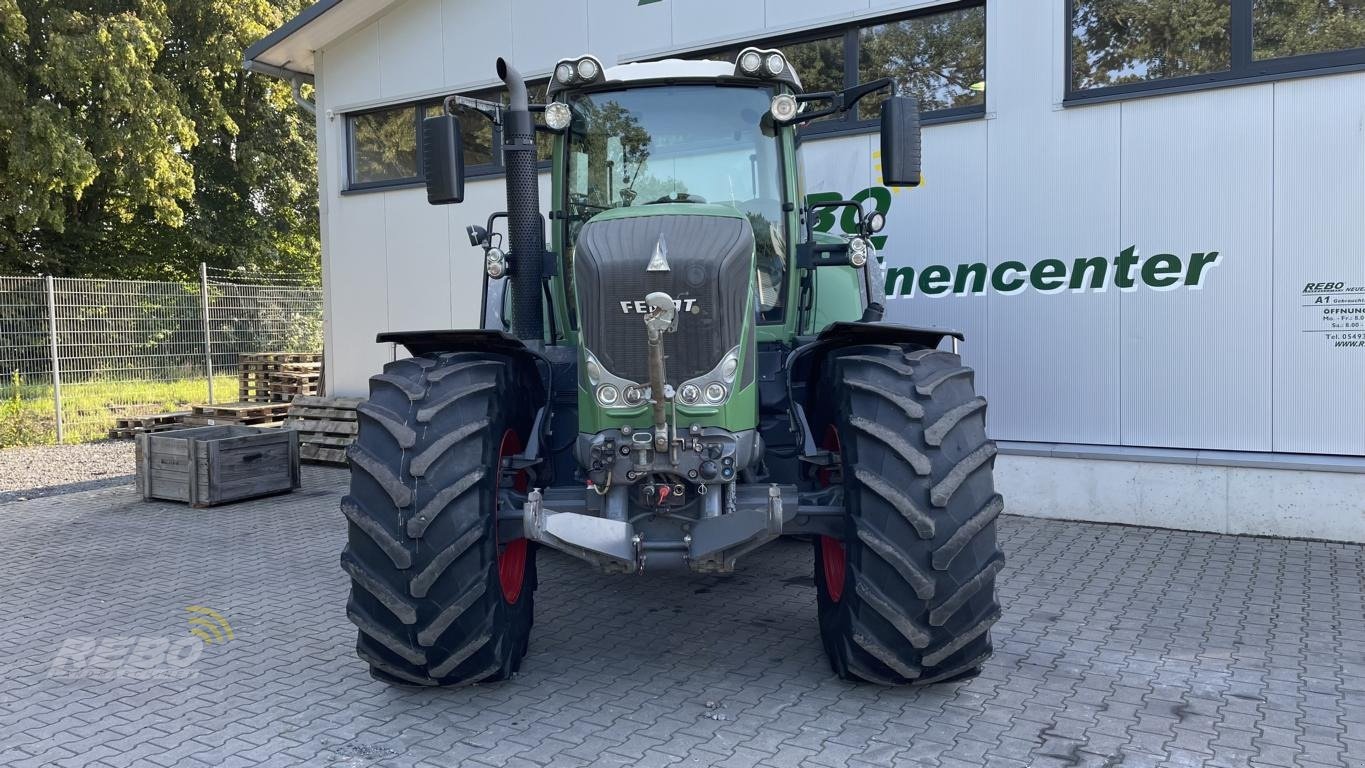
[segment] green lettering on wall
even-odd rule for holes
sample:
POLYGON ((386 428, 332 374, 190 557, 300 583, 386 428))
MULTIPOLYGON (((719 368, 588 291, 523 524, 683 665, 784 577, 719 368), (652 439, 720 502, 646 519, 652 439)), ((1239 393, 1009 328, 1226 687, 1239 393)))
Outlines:
POLYGON ((1089 259, 1079 258, 1075 260, 1069 286, 1072 291, 1086 289, 1085 278, 1088 269, 1090 275, 1089 290, 1098 291, 1103 290, 1106 282, 1109 263, 1107 259, 1100 257, 1093 257, 1089 259))
POLYGON ((934 265, 922 269, 919 280, 919 289, 925 296, 937 296, 948 292, 952 277, 950 270, 946 266, 934 265))
POLYGON ((1035 289, 1044 292, 1049 292, 1062 288, 1065 284, 1066 265, 1061 260, 1048 258, 1041 260, 1034 265, 1030 272, 1030 282, 1035 289))
POLYGON ((1174 286, 1178 282, 1182 267, 1181 260, 1173 254, 1156 254, 1143 264, 1141 272, 1143 281, 1146 285, 1155 288, 1166 288, 1174 286))
POLYGON ((988 268, 985 263, 977 262, 978 263, 962 264, 958 265, 953 290, 953 294, 981 294, 985 292, 988 272, 988 268), (972 280, 968 288, 968 279, 972 280))
POLYGON ((887 296, 913 296, 914 289, 915 271, 913 267, 901 267, 887 270, 886 282, 884 291, 887 296))
POLYGON ((992 273, 992 286, 998 293, 1007 294, 1016 292, 1023 289, 1026 281, 1022 275, 1028 270, 1023 263, 1018 261, 1008 260, 997 265, 992 273), (1007 280, 1005 276, 1011 273, 1015 274, 1013 278, 1007 280))

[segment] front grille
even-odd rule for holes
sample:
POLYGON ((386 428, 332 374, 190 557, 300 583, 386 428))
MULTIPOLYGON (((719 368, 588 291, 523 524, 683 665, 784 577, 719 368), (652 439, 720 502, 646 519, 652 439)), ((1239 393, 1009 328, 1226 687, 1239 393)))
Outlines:
POLYGON ((648 347, 642 314, 636 312, 635 303, 658 290, 695 307, 695 312, 680 311, 678 330, 664 337, 668 381, 674 385, 712 370, 728 350, 738 345, 744 324, 753 265, 753 233, 747 220, 730 216, 662 214, 593 221, 582 227, 574 259, 574 276, 584 343, 614 375, 641 383, 648 381, 648 347), (646 271, 661 237, 666 245, 669 272, 646 271))

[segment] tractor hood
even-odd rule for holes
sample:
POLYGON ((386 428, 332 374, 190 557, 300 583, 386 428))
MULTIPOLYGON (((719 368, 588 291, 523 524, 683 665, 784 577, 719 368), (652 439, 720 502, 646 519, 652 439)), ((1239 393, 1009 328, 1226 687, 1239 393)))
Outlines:
MULTIPOLYGON (((663 292, 672 298, 678 311, 677 330, 664 335, 667 383, 674 388, 714 373, 729 353, 736 350, 747 363, 752 358, 738 349, 743 342, 753 343, 753 332, 744 333, 750 314, 751 281, 754 271, 754 236, 748 219, 732 206, 678 203, 627 207, 603 212, 584 225, 579 235, 573 261, 575 291, 584 346, 611 377, 642 385, 649 381, 648 356, 644 318, 649 309, 645 299, 652 293, 663 292)), ((743 387, 752 376, 752 364, 745 364, 727 386, 727 392, 743 387)))

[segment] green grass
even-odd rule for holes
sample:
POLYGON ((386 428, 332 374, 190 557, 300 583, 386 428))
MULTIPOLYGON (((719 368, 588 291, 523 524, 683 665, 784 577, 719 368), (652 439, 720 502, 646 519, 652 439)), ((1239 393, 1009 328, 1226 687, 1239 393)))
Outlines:
MULTIPOLYGON (((188 409, 190 405, 208 402, 208 382, 202 377, 158 380, 99 381, 62 385, 62 408, 66 443, 88 442, 107 438, 118 417, 140 415, 188 409)), ((45 385, 20 385, 12 379, 0 385, 0 448, 56 443, 56 435, 52 387, 45 385)), ((237 400, 238 384, 235 376, 215 376, 215 401, 230 402, 237 400)))

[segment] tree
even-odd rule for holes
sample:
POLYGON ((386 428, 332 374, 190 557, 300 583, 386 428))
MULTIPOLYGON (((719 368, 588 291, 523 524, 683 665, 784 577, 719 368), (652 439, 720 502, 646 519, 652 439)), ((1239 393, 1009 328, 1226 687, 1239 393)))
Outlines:
POLYGON ((241 71, 241 52, 302 8, 302 0, 0 0, 0 189, 0 272, 133 277, 184 278, 194 274, 200 260, 221 267, 316 271, 318 249, 313 119, 294 104, 287 84, 241 71))

